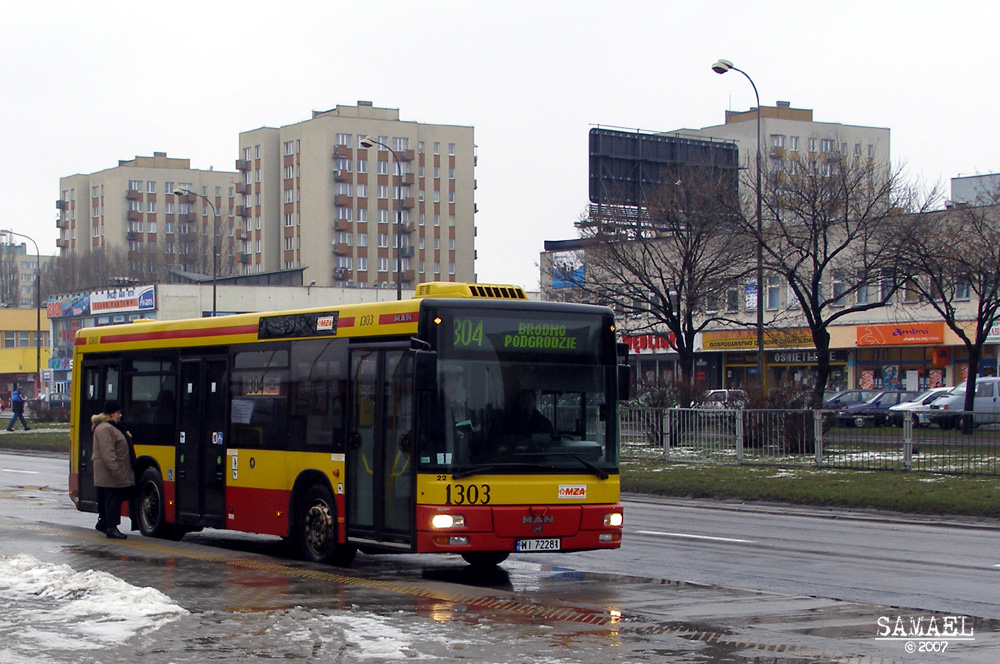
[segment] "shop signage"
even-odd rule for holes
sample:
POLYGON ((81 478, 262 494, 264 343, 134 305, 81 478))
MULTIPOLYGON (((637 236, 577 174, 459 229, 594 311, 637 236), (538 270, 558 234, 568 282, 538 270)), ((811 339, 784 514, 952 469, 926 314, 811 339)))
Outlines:
POLYGON ((1000 323, 995 323, 991 328, 987 337, 986 342, 989 343, 1000 343, 1000 323))
POLYGON ((916 322, 914 323, 859 325, 856 330, 857 346, 933 345, 944 343, 944 322, 916 322))
POLYGON ((674 349, 674 335, 641 334, 643 335, 624 335, 621 340, 628 345, 631 353, 650 353, 656 351, 668 351, 674 349))
MULTIPOLYGON (((757 345, 756 329, 748 329, 709 331, 702 333, 703 350, 742 350, 755 349, 757 345)), ((808 348, 813 346, 813 340, 808 328, 790 328, 788 329, 765 329, 764 334, 764 348, 808 348)))

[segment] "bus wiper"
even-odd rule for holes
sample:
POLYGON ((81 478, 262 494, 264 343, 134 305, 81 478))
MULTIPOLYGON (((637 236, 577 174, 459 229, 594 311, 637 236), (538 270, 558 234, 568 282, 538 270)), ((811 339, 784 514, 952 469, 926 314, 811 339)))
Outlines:
POLYGON ((506 463, 488 464, 479 466, 469 467, 451 473, 453 479, 457 480, 480 474, 490 473, 505 470, 529 468, 537 468, 534 464, 511 462, 506 463))
POLYGON ((552 456, 569 457, 579 462, 601 479, 605 480, 609 478, 609 473, 603 469, 575 453, 571 451, 550 451, 546 452, 534 452, 518 453, 517 456, 526 456, 539 457, 552 456))

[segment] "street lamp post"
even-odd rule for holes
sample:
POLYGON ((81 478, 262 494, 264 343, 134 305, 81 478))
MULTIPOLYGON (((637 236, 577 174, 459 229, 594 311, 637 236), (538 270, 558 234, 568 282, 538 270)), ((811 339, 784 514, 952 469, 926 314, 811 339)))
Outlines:
MULTIPOLYGON (((402 235, 401 202, 393 190, 393 196, 396 220, 393 234, 396 245, 396 282, 397 300, 402 300, 402 235)), ((393 158, 395 165, 397 187, 402 190, 401 168, 397 153, 390 147, 370 136, 365 136, 359 144, 366 149, 378 145, 389 151, 393 158)))
POLYGON ((41 356, 41 278, 40 255, 38 245, 34 239, 26 235, 9 230, 1 230, 0 236, 17 236, 31 241, 36 250, 36 280, 34 286, 35 293, 36 323, 36 335, 35 339, 36 353, 36 374, 35 397, 40 397, 40 392, 42 379, 41 356))
POLYGON ((218 216, 216 207, 209 197, 189 190, 176 189, 172 192, 176 195, 183 195, 190 194, 202 199, 211 207, 213 218, 212 262, 212 318, 216 317, 217 313, 217 278, 218 242, 218 216))
POLYGON ((755 84, 751 77, 744 71, 734 66, 731 61, 721 59, 712 65, 712 70, 721 75, 731 70, 737 71, 745 76, 752 86, 756 100, 756 132, 757 136, 756 155, 756 222, 757 236, 756 259, 756 285, 757 293, 756 316, 757 355, 757 371, 762 386, 766 386, 763 334, 764 327, 763 270, 762 204, 761 176, 762 172, 761 127, 761 111, 759 95, 755 84))

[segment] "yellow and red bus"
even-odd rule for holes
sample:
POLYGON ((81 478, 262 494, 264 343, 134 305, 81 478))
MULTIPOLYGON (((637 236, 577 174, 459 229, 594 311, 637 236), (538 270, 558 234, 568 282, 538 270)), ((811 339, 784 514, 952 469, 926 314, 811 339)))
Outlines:
POLYGON ((433 282, 420 285, 414 299, 175 321, 146 321, 79 330, 75 340, 72 387, 70 493, 79 511, 97 512, 91 465, 91 418, 109 398, 124 405, 124 423, 135 441, 137 490, 135 521, 144 536, 175 538, 205 527, 276 535, 293 540, 306 559, 347 565, 358 551, 458 553, 474 566, 493 566, 515 551, 572 551, 620 547, 622 527, 617 400, 628 384, 627 346, 617 343, 613 313, 607 307, 529 301, 518 287, 433 282))

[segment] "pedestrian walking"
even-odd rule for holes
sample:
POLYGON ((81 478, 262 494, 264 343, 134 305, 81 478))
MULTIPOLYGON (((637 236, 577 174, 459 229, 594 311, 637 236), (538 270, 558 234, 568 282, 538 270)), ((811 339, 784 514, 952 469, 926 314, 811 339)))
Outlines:
POLYGON ((133 465, 134 453, 128 432, 121 426, 122 412, 121 405, 115 400, 107 400, 102 408, 102 412, 92 417, 93 447, 92 464, 98 503, 98 521, 95 528, 105 533, 108 538, 117 539, 124 539, 128 536, 120 532, 118 528, 121 518, 121 504, 131 496, 135 481, 133 465))
POLYGON ((11 407, 13 414, 6 430, 12 433, 14 424, 19 419, 25 431, 30 430, 24 417, 24 410, 25 402, 17 386, 15 384, 11 397, 11 407))

